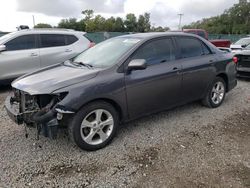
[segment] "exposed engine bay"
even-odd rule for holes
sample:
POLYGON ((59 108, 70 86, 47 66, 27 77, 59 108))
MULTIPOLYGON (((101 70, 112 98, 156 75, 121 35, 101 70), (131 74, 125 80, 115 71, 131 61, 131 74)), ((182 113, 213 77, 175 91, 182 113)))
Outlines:
POLYGON ((65 96, 64 94, 56 95, 29 95, 28 93, 15 89, 14 88, 13 95, 10 99, 10 102, 12 106, 14 103, 17 109, 16 109, 19 113, 19 124, 23 123, 28 126, 36 126, 38 135, 41 133, 45 136, 48 137, 53 138, 51 139, 56 138, 57 133, 58 129, 58 126, 60 118, 57 118, 57 112, 55 109, 56 104, 62 100, 65 96))

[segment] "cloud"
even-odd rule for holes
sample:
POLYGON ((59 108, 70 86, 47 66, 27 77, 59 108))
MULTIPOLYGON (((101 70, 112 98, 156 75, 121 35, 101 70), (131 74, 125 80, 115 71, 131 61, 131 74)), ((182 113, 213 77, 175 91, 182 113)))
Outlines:
POLYGON ((80 12, 87 9, 91 9, 98 13, 119 13, 124 12, 124 1, 122 0, 69 0, 71 1, 63 0, 17 0, 17 10, 19 11, 26 12, 30 12, 41 13, 49 16, 68 17, 77 17, 82 13, 80 12))
POLYGON ((229 8, 230 7, 234 4, 238 2, 238 0, 207 0, 206 2, 199 0, 189 0, 188 2, 186 1, 182 4, 181 8, 180 8, 183 13, 191 16, 200 17, 198 18, 206 17, 215 16, 220 14, 224 12, 224 10, 229 8))
POLYGON ((183 25, 199 20, 205 17, 209 17, 218 15, 224 12, 224 10, 230 8, 234 3, 238 3, 238 0, 188 0, 190 1, 184 0, 127 0, 16 0, 17 4, 17 10, 24 12, 39 13, 43 14, 47 16, 62 17, 74 17, 78 18, 81 17, 81 10, 92 9, 96 14, 101 14, 106 17, 109 16, 120 16, 124 17, 128 13, 133 13, 137 15, 142 14, 145 12, 149 12, 151 15, 151 21, 152 25, 159 26, 167 26, 177 30, 179 22, 179 12, 184 14, 182 21, 183 25))
POLYGON ((149 12, 150 12, 151 18, 151 24, 157 26, 172 26, 172 27, 178 24, 176 21, 178 15, 178 11, 170 7, 172 6, 168 4, 163 2, 157 2, 149 12))
POLYGON ((172 28, 177 30, 179 22, 179 18, 178 14, 180 13, 184 14, 184 15, 182 19, 182 25, 188 24, 190 23, 201 19, 207 17, 215 16, 223 13, 225 9, 231 8, 230 7, 234 4, 238 2, 238 0, 206 0, 206 2, 203 0, 188 0, 190 1, 182 0, 167 1, 165 0, 158 0, 158 2, 154 4, 154 6, 149 11, 151 14, 151 20, 152 24, 171 27, 172 28))

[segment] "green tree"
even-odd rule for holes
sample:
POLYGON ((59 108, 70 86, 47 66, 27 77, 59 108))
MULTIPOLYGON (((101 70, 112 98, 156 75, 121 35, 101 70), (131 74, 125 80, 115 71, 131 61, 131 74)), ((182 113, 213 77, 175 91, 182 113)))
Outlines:
POLYGON ((186 28, 198 28, 207 30, 209 33, 222 34, 246 34, 250 33, 250 2, 246 0, 238 0, 240 1, 236 4, 235 4, 230 8, 224 11, 224 13, 218 16, 210 17, 211 18, 206 18, 190 24, 186 26, 183 27, 186 28))
POLYGON ((83 12, 82 10, 83 17, 84 18, 79 21, 75 18, 63 19, 59 22, 58 27, 59 28, 63 28, 72 29, 80 31, 93 32, 139 32, 160 31, 165 31, 170 29, 168 27, 162 28, 164 27, 151 28, 150 18, 150 14, 148 13, 142 14, 144 15, 139 15, 138 20, 135 15, 131 13, 126 15, 126 17, 124 21, 121 17, 111 17, 106 19, 100 15, 94 15, 94 11, 92 10, 84 10, 83 12))
POLYGON ((82 14, 85 16, 84 20, 86 21, 92 19, 94 15, 94 11, 92 10, 85 10, 81 12, 83 13, 82 14))
POLYGON ((125 30, 124 22, 123 22, 122 18, 118 17, 117 17, 115 21, 114 28, 114 30, 112 31, 117 32, 124 32, 125 30))
POLYGON ((126 31, 131 32, 136 32, 137 30, 137 19, 135 15, 131 13, 126 15, 126 20, 124 22, 125 28, 126 26, 126 31))
POLYGON ((105 31, 105 27, 106 19, 100 15, 99 15, 95 16, 95 17, 85 21, 86 23, 86 32, 92 32, 105 31))
POLYGON ((109 32, 113 32, 115 30, 115 26, 116 20, 114 17, 112 17, 108 18, 105 22, 105 26, 104 27, 105 31, 109 32))
POLYGON ((84 20, 80 20, 79 23, 76 18, 71 18, 67 19, 63 19, 59 22, 58 27, 58 28, 73 29, 77 31, 84 31, 85 29, 85 24, 84 20))
POLYGON ((153 32, 165 32, 170 30, 170 28, 168 27, 164 27, 160 26, 156 27, 153 26, 150 31, 153 32))
POLYGON ((34 28, 51 28, 53 27, 49 24, 44 23, 40 23, 36 25, 35 24, 34 28))
POLYGON ((145 15, 139 15, 137 26, 137 31, 140 32, 146 32, 150 31, 151 26, 150 21, 150 14, 148 13, 143 14, 145 15))

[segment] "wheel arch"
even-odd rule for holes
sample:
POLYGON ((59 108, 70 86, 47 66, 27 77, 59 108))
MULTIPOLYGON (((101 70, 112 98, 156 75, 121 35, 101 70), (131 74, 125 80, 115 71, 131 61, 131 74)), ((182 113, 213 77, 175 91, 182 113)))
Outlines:
POLYGON ((228 77, 225 73, 220 73, 216 75, 216 77, 220 77, 221 78, 225 81, 226 85, 226 91, 228 92, 229 87, 228 89, 229 82, 228 77))
POLYGON ((110 104, 115 108, 118 113, 119 121, 122 121, 125 117, 124 111, 123 111, 121 106, 115 101, 111 99, 107 98, 98 98, 91 100, 86 103, 80 107, 83 108, 84 108, 84 106, 88 105, 88 104, 100 101, 100 102, 102 101, 106 102, 110 104))

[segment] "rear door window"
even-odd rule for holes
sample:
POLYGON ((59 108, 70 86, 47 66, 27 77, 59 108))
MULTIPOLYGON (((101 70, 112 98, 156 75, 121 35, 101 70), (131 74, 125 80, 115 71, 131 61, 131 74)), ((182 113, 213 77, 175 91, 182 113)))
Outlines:
POLYGON ((200 41, 198 39, 190 37, 180 37, 178 38, 178 42, 180 49, 181 53, 181 57, 184 58, 196 57, 204 55, 202 45, 200 41))
POLYGON ((41 34, 40 37, 41 44, 41 48, 51 47, 55 47, 66 46, 66 42, 65 37, 63 34, 41 34))
POLYGON ((151 41, 145 44, 139 48, 136 52, 133 57, 133 59, 145 59, 148 65, 152 65, 160 63, 164 63, 170 61, 175 60, 176 56, 175 55, 175 49, 171 38, 165 38, 163 39, 159 39, 151 41))
POLYGON ((7 52, 8 51, 25 50, 31 49, 35 49, 36 47, 36 35, 23 35, 25 36, 20 36, 14 39, 13 39, 5 44, 7 52))

